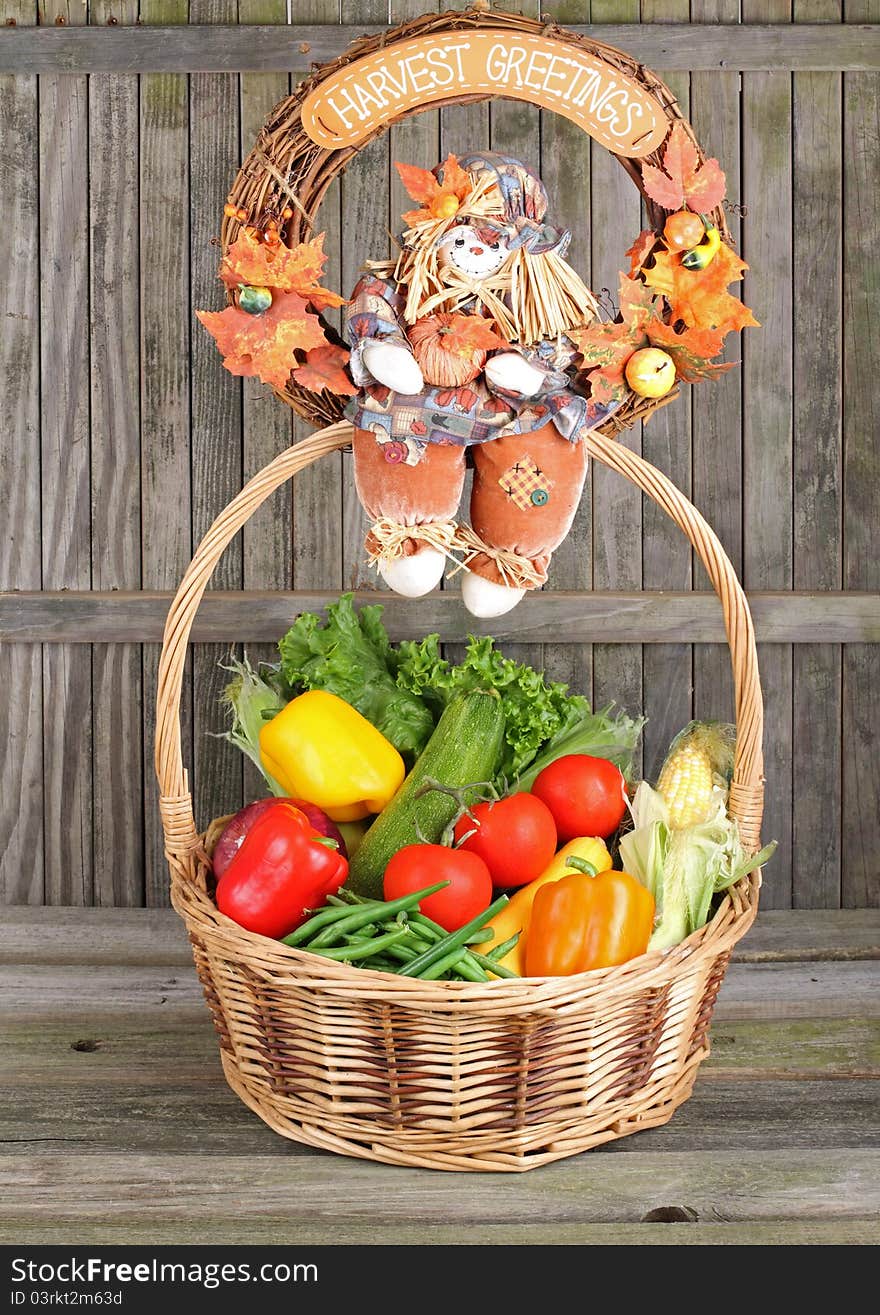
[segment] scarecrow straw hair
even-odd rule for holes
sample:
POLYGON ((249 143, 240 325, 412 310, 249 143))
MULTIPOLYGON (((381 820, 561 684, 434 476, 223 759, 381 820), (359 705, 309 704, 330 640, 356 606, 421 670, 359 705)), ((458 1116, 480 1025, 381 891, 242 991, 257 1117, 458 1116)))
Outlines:
POLYGON ((487 173, 480 176, 455 216, 423 221, 404 232, 403 246, 395 262, 369 262, 369 267, 380 275, 391 276, 407 290, 403 316, 408 324, 437 311, 454 311, 475 300, 506 340, 516 340, 527 346, 589 324, 599 313, 594 296, 566 261, 552 251, 532 255, 524 247, 514 250, 500 270, 483 280, 474 280, 452 265, 441 267, 438 262, 438 246, 446 232, 468 219, 504 218, 503 201, 495 179, 487 173))

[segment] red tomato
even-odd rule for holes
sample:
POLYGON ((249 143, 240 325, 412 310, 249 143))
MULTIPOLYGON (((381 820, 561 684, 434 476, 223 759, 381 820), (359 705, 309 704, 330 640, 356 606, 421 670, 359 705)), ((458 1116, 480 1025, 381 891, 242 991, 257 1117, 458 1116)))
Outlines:
POLYGON ((449 932, 457 930, 485 910, 492 901, 492 880, 487 866, 478 855, 457 850, 438 844, 412 844, 401 849, 391 859, 384 873, 384 896, 386 900, 393 900, 442 881, 449 881, 451 885, 420 901, 419 910, 449 932))
POLYGON ((605 758, 574 754, 561 757, 541 771, 531 789, 549 808, 555 820, 560 841, 564 843, 579 837, 608 837, 617 829, 626 809, 625 782, 622 774, 615 764, 605 758))
POLYGON ((557 829, 551 809, 534 794, 518 793, 496 802, 477 803, 471 810, 476 821, 464 814, 455 826, 455 840, 462 850, 479 855, 487 865, 494 885, 503 888, 517 887, 532 881, 543 873, 553 857, 557 844, 557 829), (464 840, 470 831, 475 833, 464 840))

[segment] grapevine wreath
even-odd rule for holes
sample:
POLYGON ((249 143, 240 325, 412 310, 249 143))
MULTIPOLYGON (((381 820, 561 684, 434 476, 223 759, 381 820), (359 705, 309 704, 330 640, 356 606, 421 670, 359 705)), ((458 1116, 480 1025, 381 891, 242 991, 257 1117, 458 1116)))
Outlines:
MULTIPOLYGON (((585 433, 617 434, 674 398, 681 383, 695 384, 733 367, 719 361, 726 334, 758 322, 730 290, 748 268, 732 248, 724 217, 725 177, 716 159, 705 156, 665 85, 616 49, 520 17, 482 11, 426 16, 384 37, 366 38, 314 73, 273 112, 232 187, 224 211, 220 273, 230 303, 224 311, 199 311, 234 375, 256 375, 299 413, 320 427, 346 416, 354 422, 354 482, 370 521, 366 552, 392 590, 414 598, 436 587, 450 558, 463 570, 462 597, 467 609, 480 618, 499 616, 546 580, 550 555, 570 529, 586 475, 585 433), (522 76, 529 41, 561 40, 615 76, 603 96, 626 95, 616 83, 650 99, 652 153, 616 155, 644 196, 649 223, 626 252, 615 311, 605 313, 564 257, 571 234, 552 226, 544 184, 524 162, 490 152, 450 155, 432 170, 394 162, 416 207, 406 212, 397 255, 370 262, 347 298, 322 286, 323 235, 313 229, 320 200, 355 151, 401 112, 387 90, 400 97, 405 65, 432 39, 431 56, 476 46, 476 39, 440 47, 435 34, 470 32, 486 37, 504 89, 521 95, 532 69, 577 63, 565 56, 534 53, 522 76), (475 469, 469 526, 456 521, 467 454, 475 469), (322 316, 323 310, 344 305, 344 338, 322 316), (500 36, 511 27, 521 44, 499 62, 500 36), (338 114, 342 145, 320 146, 334 137, 322 115, 338 114), (400 48, 399 83, 378 63, 400 48), (502 82, 515 63, 515 85, 502 82)), ((602 140, 602 114, 587 129, 602 140)), ((436 92, 416 109, 445 102, 436 92)), ((587 95, 572 95, 571 116, 587 95)), ((467 92, 467 72, 460 58, 458 73, 467 92)))

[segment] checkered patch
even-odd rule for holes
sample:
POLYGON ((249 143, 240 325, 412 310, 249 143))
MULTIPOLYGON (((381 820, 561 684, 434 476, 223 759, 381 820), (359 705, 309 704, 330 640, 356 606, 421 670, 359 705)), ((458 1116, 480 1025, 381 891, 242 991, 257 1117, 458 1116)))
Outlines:
POLYGON ((530 457, 523 457, 501 475, 498 482, 518 509, 527 510, 544 506, 549 500, 549 490, 545 475, 530 457))

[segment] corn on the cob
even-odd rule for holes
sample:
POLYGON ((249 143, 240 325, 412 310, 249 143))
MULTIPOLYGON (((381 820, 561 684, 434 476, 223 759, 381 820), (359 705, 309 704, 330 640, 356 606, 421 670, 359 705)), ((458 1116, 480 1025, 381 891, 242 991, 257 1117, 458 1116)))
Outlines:
POLYGON ((667 804, 671 829, 678 830, 707 821, 718 809, 719 792, 726 794, 732 770, 735 728, 725 723, 707 722, 691 722, 675 739, 670 747, 657 783, 657 790, 667 804))

